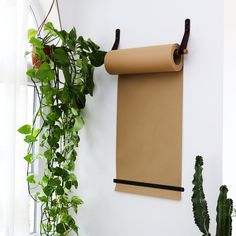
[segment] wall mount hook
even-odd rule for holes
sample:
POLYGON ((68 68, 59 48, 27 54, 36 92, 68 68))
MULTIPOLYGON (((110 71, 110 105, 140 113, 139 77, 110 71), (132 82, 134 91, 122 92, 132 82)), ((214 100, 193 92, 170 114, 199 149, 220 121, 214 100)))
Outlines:
POLYGON ((190 19, 186 19, 185 22, 185 29, 183 37, 179 48, 177 52, 178 55, 186 54, 188 53, 187 46, 189 38, 190 32, 190 19))
POLYGON ((112 50, 117 50, 119 46, 120 40, 120 29, 116 29, 115 34, 115 41, 113 45, 112 50))
MULTIPOLYGON (((187 46, 190 34, 190 19, 186 19, 185 22, 185 29, 183 37, 179 48, 176 52, 178 55, 186 54, 188 53, 187 46)), ((113 45, 112 50, 117 50, 119 46, 120 40, 120 29, 116 29, 115 34, 115 41, 113 45)))

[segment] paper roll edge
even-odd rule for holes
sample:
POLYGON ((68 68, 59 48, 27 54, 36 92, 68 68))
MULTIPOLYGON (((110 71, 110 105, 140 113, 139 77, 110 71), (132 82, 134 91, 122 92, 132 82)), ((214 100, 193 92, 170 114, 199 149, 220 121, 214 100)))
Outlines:
MULTIPOLYGON (((104 61, 104 65, 107 72, 112 75, 116 75, 117 74, 116 72, 110 64, 109 62, 114 54, 121 51, 137 49, 146 48, 157 47, 166 46, 170 46, 170 54, 172 55, 170 59, 171 60, 170 64, 172 65, 173 71, 181 71, 183 67, 183 55, 178 54, 177 52, 180 46, 179 44, 175 43, 176 44, 172 44, 158 45, 145 47, 135 48, 130 48, 117 50, 109 51, 105 56, 104 61)), ((165 72, 172 72, 170 71, 162 71, 165 72)), ((155 72, 149 72, 152 73, 157 73, 155 72)))
POLYGON ((184 56, 180 54, 178 54, 178 50, 180 46, 180 45, 176 43, 177 44, 173 44, 172 47, 173 62, 175 69, 175 71, 181 71, 183 67, 183 62, 184 56))

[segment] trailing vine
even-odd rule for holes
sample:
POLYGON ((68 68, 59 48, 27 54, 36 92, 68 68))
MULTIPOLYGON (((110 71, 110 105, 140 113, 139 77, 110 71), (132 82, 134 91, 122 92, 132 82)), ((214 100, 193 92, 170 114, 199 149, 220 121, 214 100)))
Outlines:
POLYGON ((41 203, 40 235, 53 236, 61 236, 69 235, 73 231, 78 235, 78 227, 73 216, 73 211, 77 213, 79 205, 83 203, 78 196, 73 194, 74 190, 78 188, 78 181, 74 172, 77 155, 76 149, 80 141, 78 133, 84 125, 84 121, 82 113, 86 102, 86 95, 93 95, 94 86, 94 82, 93 78, 94 68, 102 65, 104 61, 105 52, 100 50, 98 46, 91 39, 85 40, 82 36, 78 36, 74 27, 70 32, 55 29, 52 23, 49 22, 44 25, 44 37, 37 37, 38 31, 33 29, 28 30, 29 43, 33 46, 33 68, 29 69, 26 74, 30 77, 37 93, 39 106, 33 120, 32 125, 27 124, 18 129, 19 133, 24 134, 24 140, 28 145, 27 155, 23 158, 28 162, 27 173, 28 190, 31 197, 36 201, 41 203), (36 161, 44 163, 44 169, 42 177, 30 173, 30 167, 36 161), (40 146, 40 153, 33 153, 33 145, 38 142, 40 146), (36 195, 34 190, 36 188, 36 195))

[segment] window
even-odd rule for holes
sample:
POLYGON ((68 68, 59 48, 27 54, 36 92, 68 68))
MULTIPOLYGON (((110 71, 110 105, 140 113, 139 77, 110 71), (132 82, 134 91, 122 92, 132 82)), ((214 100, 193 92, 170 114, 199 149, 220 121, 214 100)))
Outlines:
MULTIPOLYGON (((28 124, 32 124, 33 118, 38 108, 37 99, 37 95, 34 87, 32 82, 29 77, 27 80, 27 122, 28 124)), ((37 234, 39 226, 37 224, 39 217, 39 207, 40 207, 29 195, 29 219, 30 235, 34 235, 37 234)), ((30 8, 28 16, 27 29, 32 28, 36 28, 36 22, 35 22, 33 13, 31 8, 30 8)), ((40 171, 38 166, 36 162, 34 162, 30 167, 29 172, 37 175, 40 171)), ((39 152, 39 148, 38 143, 34 143, 33 148, 33 155, 35 155, 39 152)), ((31 57, 30 54, 27 58, 27 64, 29 68, 32 67, 31 57)), ((32 187, 32 191, 33 195, 35 195, 37 190, 32 187)), ((31 50, 31 48, 27 48, 27 52, 31 50)))
MULTIPOLYGON (((35 235, 39 235, 40 228, 41 206, 38 202, 37 204, 29 195, 29 222, 30 230, 29 232, 30 236, 35 235)), ((31 1, 32 6, 29 6, 28 18, 27 25, 27 29, 33 28, 36 29, 38 28, 38 23, 40 23, 44 17, 43 8, 41 8, 41 3, 47 10, 47 5, 50 3, 43 3, 40 1, 31 1), (36 22, 36 17, 37 19, 38 22, 36 22)), ((34 87, 32 81, 28 77, 27 92, 27 124, 31 124, 36 111, 38 110, 38 103, 37 94, 34 87)), ((39 164, 35 161, 30 167, 29 172, 38 176, 42 176, 43 164, 39 164)), ((37 141, 37 143, 34 143, 33 150, 33 154, 37 155, 40 151, 40 148, 37 141)), ((55 9, 50 13, 50 19, 54 21, 57 19, 57 13, 55 9)), ((31 54, 26 57, 28 68, 32 68, 32 63, 31 54)), ((38 189, 32 186, 31 191, 34 197, 38 189)), ((30 45, 27 45, 27 51, 32 51, 30 45)), ((35 124, 38 128, 40 125, 35 124)), ((36 121, 39 122, 41 121, 36 121)))
MULTIPOLYGON (((30 124, 32 123, 32 119, 35 113, 36 109, 36 101, 37 101, 35 96, 36 96, 34 87, 32 85, 28 84, 27 89, 27 112, 28 110, 27 118, 27 123, 30 124)), ((30 230, 30 234, 35 233, 36 233, 36 229, 37 213, 37 205, 35 201, 30 197, 29 198, 29 220, 30 230)), ((30 172, 33 173, 35 172, 35 166, 33 163, 30 167, 30 172)), ((35 154, 35 144, 33 147, 33 154, 35 154)))

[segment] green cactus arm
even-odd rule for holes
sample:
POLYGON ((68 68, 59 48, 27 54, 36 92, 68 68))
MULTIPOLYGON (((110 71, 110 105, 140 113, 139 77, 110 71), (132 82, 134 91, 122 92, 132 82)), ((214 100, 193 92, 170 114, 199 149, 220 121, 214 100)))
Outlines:
POLYGON ((217 209, 216 207, 217 213, 216 219, 217 223, 216 236, 223 236, 224 234, 225 227, 226 213, 226 204, 227 194, 228 190, 226 186, 221 186, 220 189, 220 191, 217 203, 217 209))
POLYGON ((217 223, 216 236, 231 236, 232 234, 232 220, 231 216, 233 211, 233 203, 232 199, 228 199, 227 196, 228 189, 227 186, 223 185, 220 188, 220 193, 218 198, 217 207, 217 215, 216 219, 217 223))
POLYGON ((227 212, 226 210, 227 214, 227 215, 225 227, 225 235, 227 236, 231 236, 232 234, 232 222, 233 206, 233 200, 231 199, 227 199, 226 205, 227 207, 226 206, 227 212))
POLYGON ((203 236, 210 236, 209 230, 210 218, 208 212, 208 208, 203 188, 203 180, 202 173, 203 167, 202 169, 203 163, 203 159, 200 155, 196 157, 195 168, 195 172, 192 183, 193 183, 194 187, 193 186, 192 202, 194 218, 195 223, 203 234, 203 236))

